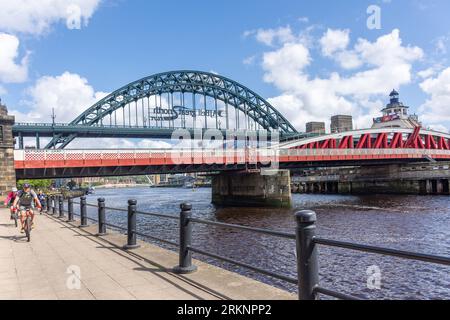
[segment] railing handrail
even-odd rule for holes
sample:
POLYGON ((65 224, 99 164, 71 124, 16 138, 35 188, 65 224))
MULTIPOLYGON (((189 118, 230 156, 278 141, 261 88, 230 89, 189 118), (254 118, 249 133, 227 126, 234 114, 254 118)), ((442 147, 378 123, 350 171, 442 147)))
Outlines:
POLYGON ((317 238, 316 237, 312 240, 317 244, 341 248, 364 252, 378 254, 411 260, 421 261, 429 263, 440 264, 450 266, 450 257, 446 257, 434 255, 420 253, 409 251, 400 250, 375 246, 346 242, 338 241, 329 239, 317 238))
MULTIPOLYGON (((136 236, 148 238, 180 248, 180 264, 174 272, 185 273, 195 272, 196 268, 191 262, 191 252, 196 253, 239 266, 294 284, 298 284, 300 299, 315 299, 320 294, 340 299, 357 300, 361 298, 324 288, 318 285, 317 245, 322 245, 359 251, 436 264, 450 266, 450 257, 439 256, 414 252, 348 242, 339 241, 317 237, 315 233, 316 214, 311 211, 304 211, 297 213, 297 230, 296 234, 235 224, 225 223, 191 217, 191 206, 183 203, 180 216, 143 212, 136 209, 136 200, 129 200, 128 210, 117 208, 106 207, 104 199, 100 198, 97 205, 88 204, 85 197, 81 197, 80 205, 82 226, 86 226, 85 221, 90 220, 99 224, 99 235, 104 235, 107 226, 121 230, 127 230, 128 243, 124 248, 131 249, 138 247, 136 243, 136 236), (234 259, 200 249, 191 245, 192 223, 196 223, 240 230, 278 237, 297 241, 297 259, 299 275, 297 279, 254 266, 234 259), (136 215, 144 215, 172 219, 180 219, 180 243, 159 238, 136 230, 136 215), (105 210, 112 210, 128 213, 128 227, 126 228, 112 224, 106 222, 105 210), (98 207, 99 220, 86 216, 86 206, 93 207, 98 207), (300 292, 300 288, 304 291, 309 291, 308 293, 300 292), (308 263, 305 259, 312 259, 308 263)), ((57 201, 59 205, 60 219, 63 215, 64 209, 60 201, 62 197, 53 197, 53 201, 48 201, 49 209, 53 205, 53 214, 56 213, 57 201)), ((74 215, 73 206, 69 208, 69 217, 74 215)))
POLYGON ((251 227, 246 226, 242 225, 232 224, 200 219, 196 218, 190 218, 190 221, 201 224, 205 224, 210 225, 227 228, 229 228, 247 231, 262 234, 269 235, 295 240, 295 234, 267 229, 251 227))

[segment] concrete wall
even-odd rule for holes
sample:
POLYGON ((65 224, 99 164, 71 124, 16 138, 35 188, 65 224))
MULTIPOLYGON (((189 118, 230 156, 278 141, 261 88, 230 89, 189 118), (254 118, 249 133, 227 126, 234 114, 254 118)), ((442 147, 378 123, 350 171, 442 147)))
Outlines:
POLYGON ((237 173, 230 172, 222 173, 213 177, 212 182, 212 202, 217 205, 224 206, 284 207, 291 207, 291 201, 290 172, 287 170, 281 170, 273 175, 262 175, 258 172, 251 173, 247 172, 237 173))
POLYGON ((0 135, 0 200, 3 200, 7 194, 16 184, 16 178, 14 164, 14 139, 12 133, 12 127, 15 121, 14 116, 9 116, 8 112, 6 107, 0 104, 0 125, 2 132, 0 135))

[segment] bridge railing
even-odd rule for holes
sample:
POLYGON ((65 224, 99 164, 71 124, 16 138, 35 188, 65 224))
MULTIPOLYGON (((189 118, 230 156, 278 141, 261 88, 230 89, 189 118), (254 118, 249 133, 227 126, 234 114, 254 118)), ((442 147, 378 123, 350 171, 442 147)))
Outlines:
POLYGON ((182 149, 140 150, 132 149, 110 150, 15 150, 15 156, 16 168, 65 167, 69 166, 73 167, 94 166, 154 165, 213 164, 229 164, 260 163, 312 161, 341 160, 357 160, 402 159, 424 159, 428 157, 435 159, 450 159, 450 150, 410 149, 283 149, 277 150, 264 148, 260 149, 251 149, 224 150, 222 149, 182 149))
MULTIPOLYGON (((147 238, 178 248, 179 252, 179 264, 173 268, 173 272, 183 274, 194 273, 197 269, 192 260, 192 254, 195 253, 248 269, 292 284, 296 284, 298 288, 298 296, 300 300, 317 300, 321 295, 344 300, 358 300, 362 298, 352 294, 348 294, 322 287, 319 282, 319 246, 326 246, 417 261, 450 266, 450 257, 439 256, 354 243, 325 239, 316 235, 316 226, 317 220, 316 213, 312 211, 300 211, 295 214, 296 225, 295 232, 291 233, 200 219, 192 217, 192 206, 186 203, 180 204, 181 211, 179 216, 164 214, 137 211, 137 200, 129 200, 127 209, 112 208, 105 206, 105 199, 99 197, 97 205, 87 204, 86 197, 81 197, 80 203, 75 203, 72 199, 68 199, 68 211, 64 210, 63 198, 59 197, 58 202, 59 206, 49 207, 50 214, 56 215, 59 211, 59 218, 64 218, 64 213, 68 213, 68 222, 74 222, 74 204, 78 204, 80 208, 80 227, 88 227, 88 220, 98 223, 98 235, 103 236, 107 234, 107 228, 117 229, 127 233, 127 242, 123 249, 129 250, 138 248, 137 237, 147 238), (296 243, 297 274, 296 278, 281 274, 198 248, 192 244, 193 224, 206 225, 282 238, 296 243), (156 217, 171 220, 178 221, 179 242, 159 238, 147 233, 137 231, 137 215, 156 217), (127 227, 111 224, 106 221, 106 210, 113 210, 127 215, 127 227), (93 207, 97 209, 98 215, 97 219, 89 217, 87 213, 87 207, 93 207)), ((57 203, 55 200, 48 203, 57 203)))

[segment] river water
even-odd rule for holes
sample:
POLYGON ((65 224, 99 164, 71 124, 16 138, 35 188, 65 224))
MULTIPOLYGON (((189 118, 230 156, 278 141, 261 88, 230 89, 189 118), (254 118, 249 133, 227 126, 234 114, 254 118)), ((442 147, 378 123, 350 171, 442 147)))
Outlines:
MULTIPOLYGON (((211 205, 211 189, 207 189, 135 188, 130 189, 111 189, 97 190, 96 194, 88 197, 88 203, 95 204, 98 197, 105 197, 107 207, 127 208, 127 199, 133 198, 138 200, 138 210, 142 211, 178 215, 180 202, 190 202, 193 206, 193 215, 203 219, 270 229, 294 233, 295 224, 294 211, 301 209, 316 210, 318 217, 318 235, 323 238, 347 241, 446 256, 450 256, 450 198, 446 196, 394 196, 379 195, 361 196, 315 195, 293 195, 294 210, 234 208, 220 209, 211 205)), ((450 267, 334 248, 319 246, 320 284, 324 287, 363 298, 380 299, 450 299, 450 267), (380 271, 381 286, 377 289, 377 283, 368 270, 380 271)), ((195 224, 193 235, 193 245, 203 250, 222 255, 296 278, 295 241, 251 233, 195 224)), ((169 240, 178 241, 178 222, 171 220, 138 216, 138 231, 169 240)), ((296 286, 203 256, 193 255, 196 258, 295 293, 296 286)), ((126 213, 107 210, 107 222, 126 227, 126 213)), ((89 208, 89 216, 96 218, 95 208, 89 208)), ((168 249, 177 249, 155 243, 168 249)))

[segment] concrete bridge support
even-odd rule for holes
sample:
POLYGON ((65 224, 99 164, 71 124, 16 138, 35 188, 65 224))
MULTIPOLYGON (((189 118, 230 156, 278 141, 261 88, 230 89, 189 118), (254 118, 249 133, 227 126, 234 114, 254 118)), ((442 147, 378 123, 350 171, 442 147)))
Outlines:
POLYGON ((212 200, 213 204, 221 206, 240 206, 263 207, 274 207, 291 208, 291 191, 290 174, 289 170, 280 170, 270 175, 263 175, 259 172, 234 172, 222 173, 213 177, 212 182, 212 200))
POLYGON ((450 162, 442 162, 432 163, 428 162, 426 163, 396 164, 392 165, 363 167, 341 168, 330 168, 322 170, 309 175, 293 177, 294 185, 303 186, 296 189, 298 193, 324 193, 347 194, 412 194, 435 195, 450 195, 450 162))
POLYGON ((419 184, 418 188, 419 188, 421 194, 431 194, 446 195, 450 194, 450 176, 449 179, 432 179, 420 181, 418 182, 419 184))
POLYGON ((6 107, 0 103, 0 200, 2 200, 7 194, 16 184, 16 178, 14 164, 14 140, 12 132, 12 127, 14 124, 15 120, 14 116, 8 115, 8 111, 6 107))

